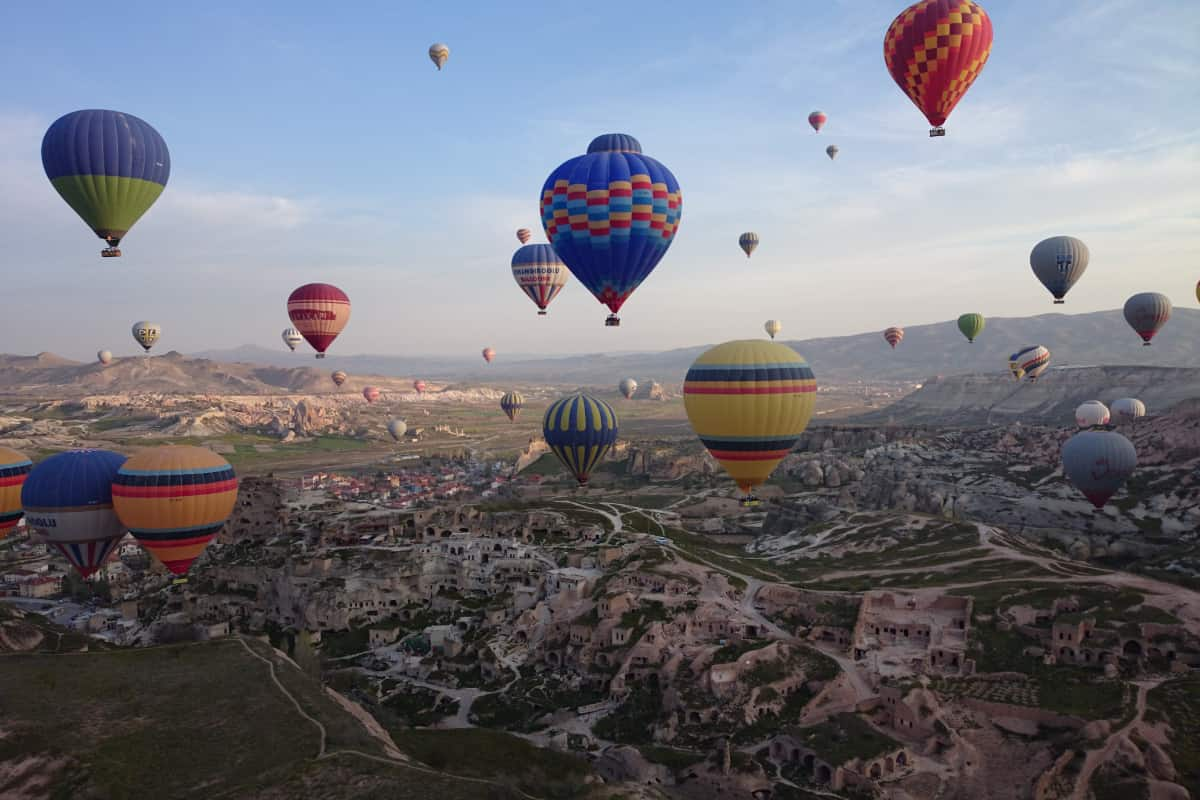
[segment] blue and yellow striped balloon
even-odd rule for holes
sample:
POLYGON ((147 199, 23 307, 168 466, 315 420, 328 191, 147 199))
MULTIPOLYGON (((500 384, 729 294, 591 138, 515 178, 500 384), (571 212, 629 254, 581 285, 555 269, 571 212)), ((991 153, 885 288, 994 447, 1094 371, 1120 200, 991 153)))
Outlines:
POLYGON ((512 422, 519 416, 524 403, 524 398, 519 392, 511 391, 504 394, 501 399, 500 404, 501 408, 512 422))
POLYGON ((786 345, 764 340, 743 340, 724 343, 704 352, 693 364, 685 377, 684 392, 685 409, 692 427, 712 456, 718 460, 742 490, 748 493, 767 479, 782 459, 786 456, 807 426, 814 409, 816 384, 812 371, 802 357, 786 345))
POLYGON ((618 434, 618 422, 616 413, 608 404, 581 393, 577 393, 558 400, 547 409, 543 422, 543 433, 546 443, 559 459, 576 478, 581 486, 586 486, 590 472, 616 441, 618 434))

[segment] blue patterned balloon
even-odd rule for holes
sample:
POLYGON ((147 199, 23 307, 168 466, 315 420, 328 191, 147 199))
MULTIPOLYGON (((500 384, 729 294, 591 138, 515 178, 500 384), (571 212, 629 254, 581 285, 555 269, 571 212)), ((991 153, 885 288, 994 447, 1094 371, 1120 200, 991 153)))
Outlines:
POLYGON ((612 313, 605 324, 619 325, 616 311, 659 263, 673 241, 681 220, 682 204, 680 188, 673 174, 660 162, 643 154, 637 140, 626 134, 607 134, 593 139, 586 154, 568 160, 552 172, 544 184, 541 199, 542 221, 548 240, 571 271, 612 313))

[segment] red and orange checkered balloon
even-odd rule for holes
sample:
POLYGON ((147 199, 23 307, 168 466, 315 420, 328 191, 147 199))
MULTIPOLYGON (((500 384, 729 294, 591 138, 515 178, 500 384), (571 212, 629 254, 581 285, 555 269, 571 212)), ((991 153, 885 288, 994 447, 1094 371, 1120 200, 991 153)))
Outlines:
POLYGON ((891 76, 933 126, 940 127, 980 73, 990 54, 993 36, 991 21, 981 6, 968 0, 919 0, 904 11, 891 23, 884 40, 884 59, 891 76))

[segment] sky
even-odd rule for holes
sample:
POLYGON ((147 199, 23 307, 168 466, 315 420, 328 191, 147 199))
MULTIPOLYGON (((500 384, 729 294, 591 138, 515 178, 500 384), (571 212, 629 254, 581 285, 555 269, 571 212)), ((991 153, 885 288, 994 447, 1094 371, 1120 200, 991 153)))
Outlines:
POLYGON ((288 293, 307 281, 333 282, 352 297, 352 318, 331 354, 463 355, 489 344, 502 354, 530 355, 666 349, 760 335, 765 318, 782 319, 785 339, 831 336, 951 319, 968 310, 1001 317, 1117 308, 1135 291, 1160 291, 1178 305, 1195 307, 1200 253, 1200 3, 1132 0, 984 0, 995 34, 991 58, 938 140, 883 67, 882 35, 904 4, 893 0, 652 3, 567 3, 356 2, 341 10, 311 2, 166 4, 123 2, 119 16, 103 19, 93 3, 19 4, 7 10, 0 73, 9 76, 0 95, 0 214, 8 233, 3 252, 7 294, 1 351, 89 358, 102 346, 119 355, 139 352, 128 329, 139 318, 163 324, 158 350, 198 351, 254 344, 280 348, 288 293), (602 326, 608 312, 575 280, 541 318, 510 276, 517 227, 530 227, 542 242, 538 204, 542 182, 556 166, 608 131, 631 133, 678 177, 683 195, 682 225, 668 254, 622 309, 620 329, 602 326), (41 136, 55 117, 79 108, 112 108, 140 116, 157 128, 171 148, 172 172, 165 193, 122 242, 122 259, 99 259, 101 243, 54 192, 40 167, 41 136), (1058 308, 1031 273, 1027 253, 1038 240, 1058 233, 1081 237, 1092 251, 1089 271, 1058 308), (761 246, 748 261, 735 243, 745 229, 760 233, 761 246), (426 55, 435 40, 450 45, 450 61, 439 73, 426 55), (819 136, 805 122, 814 108, 830 115, 819 136))

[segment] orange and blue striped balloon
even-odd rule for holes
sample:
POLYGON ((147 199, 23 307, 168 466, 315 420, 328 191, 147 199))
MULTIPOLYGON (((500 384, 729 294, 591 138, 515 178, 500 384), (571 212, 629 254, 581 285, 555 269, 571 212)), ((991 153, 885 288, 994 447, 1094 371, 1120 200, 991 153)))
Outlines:
POLYGON ((692 427, 712 456, 718 460, 742 490, 748 493, 765 481, 794 445, 810 420, 815 403, 816 383, 811 370, 803 358, 786 345, 766 340, 743 340, 724 343, 704 352, 693 364, 685 377, 683 402, 692 427))
POLYGON ((5 538, 17 524, 24 514, 21 499, 22 486, 32 468, 32 462, 25 455, 6 447, 0 447, 0 539, 5 538))
POLYGON ((584 394, 578 393, 557 400, 547 409, 543 422, 543 433, 546 443, 559 459, 575 477, 581 486, 587 485, 591 471, 616 441, 618 434, 618 422, 616 413, 608 404, 584 394))
POLYGON ((218 533, 233 510, 238 494, 238 483, 231 464, 210 449, 192 446, 161 446, 147 449, 129 458, 120 469, 112 486, 112 498, 117 515, 135 537, 173 574, 184 575, 210 541, 218 533))

